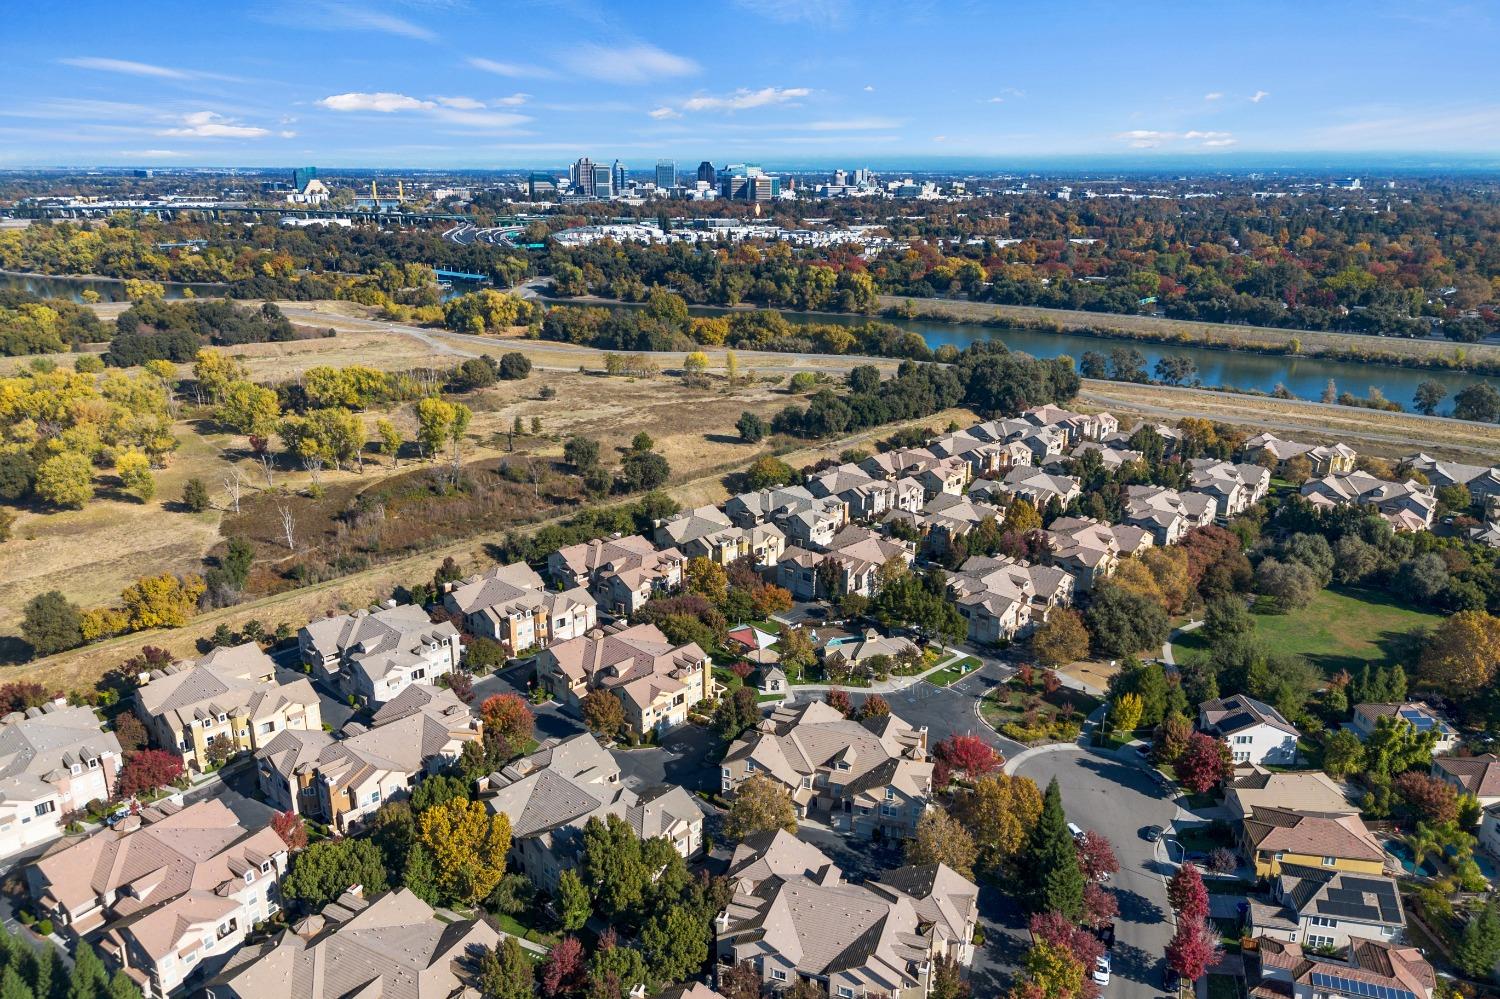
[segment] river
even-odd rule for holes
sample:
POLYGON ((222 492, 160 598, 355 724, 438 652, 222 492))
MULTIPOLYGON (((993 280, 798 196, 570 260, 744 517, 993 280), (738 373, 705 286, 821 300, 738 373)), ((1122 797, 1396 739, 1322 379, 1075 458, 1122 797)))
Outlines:
MULTIPOLYGON (((1500 380, 1441 369, 1422 369, 1370 363, 1286 356, 1085 336, 1080 334, 1031 331, 978 324, 878 318, 882 322, 917 333, 934 349, 949 343, 961 349, 978 340, 998 339, 1012 349, 1045 359, 1067 354, 1077 360, 1090 349, 1106 355, 1118 347, 1134 347, 1145 357, 1147 373, 1153 372, 1157 360, 1166 356, 1190 357, 1197 366, 1197 382, 1204 387, 1227 387, 1271 393, 1279 384, 1299 399, 1320 400, 1330 379, 1338 391, 1366 397, 1372 388, 1410 410, 1417 385, 1429 379, 1446 386, 1449 395, 1438 411, 1441 416, 1451 414, 1452 398, 1463 386, 1485 379, 1500 388, 1500 380)), ((79 301, 87 288, 98 292, 102 301, 124 301, 124 283, 106 279, 65 276, 33 276, 0 272, 0 287, 18 287, 35 294, 79 301)), ((858 325, 877 317, 786 312, 781 313, 789 323, 858 325)), ((223 295, 223 285, 164 283, 168 299, 180 299, 188 287, 198 296, 223 295)), ((694 315, 719 315, 731 310, 692 306, 694 315)))
MULTIPOLYGON (((1076 361, 1088 350, 1108 355, 1113 349, 1135 347, 1145 358, 1148 375, 1162 356, 1190 357, 1197 366, 1196 378, 1202 387, 1229 387, 1270 393, 1280 384, 1298 399, 1320 400, 1330 379, 1340 393, 1347 391, 1356 396, 1366 396, 1373 386, 1389 399, 1411 410, 1415 391, 1419 383, 1431 379, 1447 387, 1448 397, 1437 413, 1451 415, 1452 396, 1472 382, 1486 380, 1500 388, 1500 380, 1443 369, 1422 369, 1380 364, 1276 355, 1086 336, 1074 333, 1052 333, 975 324, 878 318, 882 322, 919 334, 933 350, 948 343, 961 349, 978 340, 1000 339, 1008 348, 1046 359, 1066 354, 1076 361)), ((789 323, 856 325, 870 321, 870 317, 782 312, 789 323)), ((717 314, 720 310, 692 309, 695 314, 717 314)))

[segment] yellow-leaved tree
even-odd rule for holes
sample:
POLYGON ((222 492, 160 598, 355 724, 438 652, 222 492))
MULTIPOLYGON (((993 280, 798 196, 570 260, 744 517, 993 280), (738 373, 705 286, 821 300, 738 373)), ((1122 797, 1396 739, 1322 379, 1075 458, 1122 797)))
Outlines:
POLYGON ((458 798, 423 810, 419 820, 419 840, 432 857, 437 889, 441 897, 470 906, 476 905, 491 893, 503 877, 511 836, 510 822, 504 813, 492 814, 483 803, 458 798))
POLYGON ((196 611, 197 601, 206 588, 203 579, 194 573, 180 577, 168 572, 160 575, 141 577, 122 591, 121 596, 130 631, 137 631, 152 628, 173 628, 185 626, 196 611))

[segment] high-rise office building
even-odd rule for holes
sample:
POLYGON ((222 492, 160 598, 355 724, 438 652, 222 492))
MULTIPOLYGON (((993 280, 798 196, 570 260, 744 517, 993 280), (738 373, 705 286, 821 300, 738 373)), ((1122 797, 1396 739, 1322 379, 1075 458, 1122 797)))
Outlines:
POLYGON ((655 185, 660 190, 668 190, 675 187, 677 183, 675 161, 660 159, 656 162, 655 173, 655 185))
POLYGON ((292 180, 293 188, 299 192, 303 191, 306 187, 308 181, 317 178, 317 168, 309 165, 308 167, 294 168, 292 172, 292 180))
POLYGON ((617 158, 613 164, 611 173, 613 181, 613 193, 618 195, 625 193, 626 181, 626 168, 617 158))
MULTIPOLYGON (((581 157, 570 168, 570 179, 574 193, 592 197, 596 195, 599 169, 588 157, 581 157)), ((606 186, 608 185, 608 172, 604 174, 606 186)))
POLYGON ((697 172, 697 177, 698 181, 704 182, 711 186, 717 185, 717 172, 713 164, 709 161, 705 160, 700 163, 697 172))

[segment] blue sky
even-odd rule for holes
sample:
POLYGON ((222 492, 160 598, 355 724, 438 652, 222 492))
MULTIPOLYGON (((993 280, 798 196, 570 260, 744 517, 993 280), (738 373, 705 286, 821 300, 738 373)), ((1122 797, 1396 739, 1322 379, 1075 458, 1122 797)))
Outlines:
POLYGON ((0 165, 275 165, 456 167, 553 166, 585 154, 646 168, 659 157, 782 164, 1027 160, 1087 156, 1127 165, 1185 159, 1248 162, 1287 152, 1356 162, 1382 153, 1433 159, 1500 153, 1500 4, 1379 0, 1194 0, 925 2, 921 0, 713 0, 603 3, 583 0, 306 0, 24 3, 12 0, 0 51, 0 165))

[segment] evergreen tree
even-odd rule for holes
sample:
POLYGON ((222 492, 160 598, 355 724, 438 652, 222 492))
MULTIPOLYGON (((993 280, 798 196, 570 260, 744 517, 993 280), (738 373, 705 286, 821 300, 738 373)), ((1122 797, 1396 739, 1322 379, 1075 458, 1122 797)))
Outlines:
POLYGON ((1059 912, 1073 921, 1083 914, 1084 879, 1078 862, 1075 842, 1068 828, 1057 781, 1054 777, 1047 787, 1040 817, 1031 834, 1026 854, 1026 863, 1031 910, 1035 912, 1059 912))
POLYGON ((1484 980, 1490 977, 1496 964, 1500 959, 1500 912, 1497 908, 1496 899, 1492 896, 1481 911, 1471 917, 1465 926, 1454 952, 1455 961, 1465 974, 1477 980, 1484 980))
POLYGON ((494 949, 486 951, 480 960, 479 985, 484 999, 532 999, 534 992, 534 966, 515 937, 507 935, 494 949))
POLYGON ((555 900, 562 929, 569 932, 579 929, 585 924, 592 913, 592 903, 587 889, 576 871, 569 869, 563 871, 559 879, 557 895, 555 900))
POLYGON ((437 871, 430 851, 420 843, 411 845, 402 874, 402 882, 404 886, 430 905, 436 904, 439 896, 437 885, 437 871))
POLYGON ((117 971, 111 979, 108 992, 109 999, 143 999, 140 989, 123 971, 117 971))
POLYGON ((76 951, 75 962, 67 995, 68 999, 101 999, 108 987, 108 974, 102 962, 92 946, 81 942, 76 951))
POLYGON ((23 979, 15 964, 10 964, 0 974, 0 999, 35 999, 35 994, 23 979))

